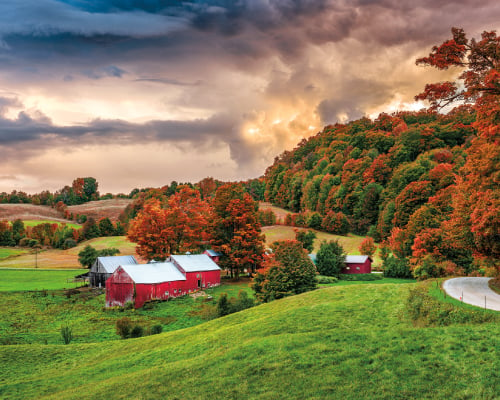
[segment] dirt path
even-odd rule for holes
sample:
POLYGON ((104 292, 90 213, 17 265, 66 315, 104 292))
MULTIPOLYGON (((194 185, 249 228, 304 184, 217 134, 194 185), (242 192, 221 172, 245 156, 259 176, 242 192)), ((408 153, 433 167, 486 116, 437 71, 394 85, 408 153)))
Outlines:
POLYGON ((462 277, 464 278, 454 278, 444 281, 443 288, 448 295, 456 299, 461 300, 465 303, 484 308, 486 303, 486 308, 493 310, 500 311, 500 296, 489 288, 488 282, 491 278, 462 277))

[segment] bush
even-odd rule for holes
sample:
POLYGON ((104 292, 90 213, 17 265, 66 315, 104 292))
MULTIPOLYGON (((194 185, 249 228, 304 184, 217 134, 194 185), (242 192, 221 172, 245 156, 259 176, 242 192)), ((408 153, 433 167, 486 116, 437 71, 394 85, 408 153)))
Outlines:
POLYGON ((150 331, 151 335, 159 334, 162 333, 163 329, 162 325, 158 324, 153 326, 152 326, 150 331))
POLYGON ((367 273, 369 274, 341 274, 340 277, 341 280, 350 281, 371 281, 380 280, 383 278, 382 274, 371 274, 367 273))
POLYGON ((387 257, 383 264, 384 276, 387 277, 399 278, 408 279, 413 277, 409 267, 409 263, 408 260, 395 257, 391 255, 387 257))
POLYGON ((116 331, 119 336, 123 339, 125 339, 130 337, 132 328, 132 324, 131 320, 127 317, 119 318, 116 322, 116 331))
POLYGON ((131 329, 130 334, 130 338, 138 338, 143 336, 144 334, 144 329, 143 327, 139 325, 136 325, 131 329))
POLYGON ((217 302, 217 316, 220 317, 227 315, 231 313, 231 306, 228 299, 227 293, 222 293, 219 298, 217 302))
MULTIPOLYGON (((244 290, 240 290, 238 293, 238 297, 231 302, 232 304, 232 312, 237 312, 254 306, 254 301, 252 298, 248 297, 248 293, 244 290)), ((230 299, 233 300, 233 298, 230 299)))
POLYGON ((67 249, 71 248, 76 247, 77 243, 74 239, 68 238, 69 239, 65 239, 64 243, 63 241, 62 249, 67 249))
POLYGON ((317 275, 316 277, 316 281, 320 284, 331 284, 337 282, 338 280, 336 277, 320 275, 317 275))
POLYGON ((68 326, 64 326, 63 328, 62 326, 60 331, 63 341, 63 343, 67 345, 68 344, 72 341, 73 338, 72 333, 72 329, 68 326))
MULTIPOLYGON (((124 304, 123 309, 126 310, 130 310, 134 309, 134 302, 130 301, 128 301, 124 304)), ((153 308, 152 306, 151 308, 153 308)))

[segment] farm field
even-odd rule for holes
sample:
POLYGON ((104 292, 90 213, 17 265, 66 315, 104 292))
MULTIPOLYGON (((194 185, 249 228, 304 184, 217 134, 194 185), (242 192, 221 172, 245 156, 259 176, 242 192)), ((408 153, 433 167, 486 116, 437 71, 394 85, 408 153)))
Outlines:
POLYGON ((365 285, 331 287, 272 302, 186 329, 135 339, 108 341, 104 343, 57 345, 22 345, 0 346, 0 397, 12 399, 36 398, 65 399, 119 398, 246 399, 358 399, 362 398, 385 399, 495 399, 500 391, 500 358, 497 350, 500 346, 500 324, 496 321, 479 324, 456 324, 434 327, 416 327, 406 318, 404 302, 411 285, 365 285))
POLYGON ((86 269, 70 270, 53 270, 31 269, 0 269, 0 292, 7 291, 24 291, 47 290, 54 290, 68 288, 75 288, 76 284, 72 282, 68 282, 68 279, 71 279, 80 274, 86 272, 86 269))
POLYGON ((0 260, 19 255, 24 254, 29 252, 29 250, 24 249, 20 249, 8 247, 1 247, 0 250, 0 260))
MULTIPOLYGON (((101 249, 111 247, 118 248, 121 255, 135 255, 135 245, 127 240, 125 236, 115 236, 113 237, 104 237, 92 239, 81 243, 77 246, 73 248, 65 250, 55 249, 45 250, 38 253, 37 258, 37 262, 38 268, 47 269, 62 269, 66 268, 73 269, 81 267, 78 261, 78 254, 87 244, 97 249, 101 249)), ((2 260, 0 258, 0 268, 35 268, 35 254, 28 253, 2 260)))
POLYGON ((61 217, 63 217, 62 213, 49 206, 40 206, 29 204, 8 204, 2 203, 0 206, 0 220, 5 220, 12 221, 16 219, 27 220, 46 220, 62 222, 69 222, 61 217))
POLYGON ((105 200, 93 201, 79 205, 67 206, 67 210, 75 216, 78 214, 94 218, 96 221, 102 218, 106 217, 113 221, 117 221, 120 214, 133 200, 129 199, 109 199, 105 200))
POLYGON ((46 219, 48 220, 23 220, 24 226, 27 227, 31 227, 44 223, 57 223, 58 225, 62 225, 64 224, 69 227, 76 229, 79 229, 83 226, 80 224, 72 223, 67 220, 66 219, 64 223, 58 220, 55 221, 46 219))
MULTIPOLYGON (((195 299, 188 296, 170 301, 155 303, 152 309, 124 310, 104 310, 105 298, 104 291, 81 288, 77 293, 51 289, 75 288, 76 283, 67 283, 67 278, 72 277, 82 272, 82 270, 67 271, 13 270, 0 270, 0 282, 9 278, 9 284, 0 284, 0 312, 3 316, 0 322, 0 344, 61 344, 60 327, 65 324, 72 328, 74 336, 74 343, 84 343, 114 340, 118 339, 115 328, 116 322, 119 318, 128 317, 134 322, 147 328, 160 323, 164 332, 176 330, 204 323, 200 311, 202 305, 208 303, 201 298, 195 299), (32 292, 12 292, 16 290, 23 290, 23 285, 25 290, 50 289, 50 291, 32 292)), ((205 290, 205 295, 211 295, 213 299, 209 304, 214 304, 219 295, 224 292, 230 297, 237 297, 239 290, 245 290, 251 298, 254 294, 249 285, 249 279, 234 283, 227 282, 219 287, 205 290)))

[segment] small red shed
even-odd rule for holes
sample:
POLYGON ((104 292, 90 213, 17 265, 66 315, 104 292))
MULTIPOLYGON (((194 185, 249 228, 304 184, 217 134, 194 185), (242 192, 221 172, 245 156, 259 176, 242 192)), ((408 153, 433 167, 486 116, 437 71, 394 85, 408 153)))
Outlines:
POLYGON ((214 262, 218 264, 222 255, 222 254, 211 249, 207 249, 209 250, 206 250, 202 253, 208 255, 214 262))
POLYGON ((186 277, 186 287, 193 290, 221 285, 220 284, 220 280, 221 270, 215 262, 206 254, 187 254, 185 255, 171 255, 170 259, 175 265, 186 277))
POLYGON ((106 307, 119 306, 123 306, 128 302, 133 302, 135 308, 141 308, 146 301, 153 300, 167 300, 168 298, 181 296, 187 293, 186 282, 186 278, 173 263, 169 262, 161 263, 155 263, 136 265, 120 265, 106 282, 106 307))
POLYGON ((345 261, 345 266, 340 273, 345 274, 358 274, 371 273, 371 268, 372 260, 369 256, 365 255, 347 255, 345 261))

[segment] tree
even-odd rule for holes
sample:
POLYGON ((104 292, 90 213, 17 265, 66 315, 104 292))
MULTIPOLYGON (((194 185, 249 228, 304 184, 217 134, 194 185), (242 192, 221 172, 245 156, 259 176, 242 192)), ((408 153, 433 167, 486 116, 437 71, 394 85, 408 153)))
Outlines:
POLYGON ((109 218, 106 217, 99 220, 99 227, 100 235, 103 236, 113 236, 115 233, 115 229, 113 225, 113 224, 109 218))
POLYGON ((85 222, 82 229, 82 237, 83 237, 88 240, 89 239, 100 237, 101 233, 99 229, 99 227, 94 218, 90 217, 85 222))
POLYGON ((264 268, 259 269, 254 279, 252 287, 256 294, 257 299, 262 302, 267 302, 307 291, 314 290, 317 286, 315 277, 316 275, 316 269, 314 265, 303 248, 301 243, 295 240, 275 241, 271 246, 273 250, 273 254, 265 261, 264 268))
POLYGON ((213 239, 211 243, 214 250, 222 254, 220 262, 221 267, 230 271, 231 275, 237 278, 245 269, 253 272, 260 267, 263 258, 264 248, 264 237, 261 233, 261 228, 257 218, 257 204, 248 193, 245 193, 243 187, 239 184, 232 183, 224 185, 218 188, 212 203, 214 212, 212 227, 213 239))
POLYGON ((416 100, 429 100, 431 107, 435 109, 444 107, 458 101, 473 102, 485 97, 500 96, 500 69, 499 65, 500 53, 500 39, 494 31, 482 33, 480 42, 473 39, 468 40, 463 29, 457 28, 451 28, 453 38, 444 42, 439 46, 434 46, 429 56, 417 59, 416 64, 432 66, 445 71, 450 67, 458 67, 464 69, 458 78, 458 82, 443 82, 432 84, 427 84, 423 92, 416 96, 416 100))
POLYGON ((319 250, 316 256, 316 264, 318 271, 321 275, 332 276, 339 276, 343 267, 345 266, 345 261, 346 255, 343 248, 337 240, 333 240, 328 242, 324 241, 321 245, 319 250))
POLYGON ((25 237, 25 229, 23 221, 21 219, 17 219, 12 222, 12 235, 15 242, 17 244, 20 242, 18 241, 24 237, 25 237))
POLYGON ((316 238, 316 234, 314 231, 308 230, 309 231, 295 229, 295 239, 300 242, 301 242, 304 249, 306 249, 310 254, 313 250, 314 246, 314 241, 316 238))
POLYGON ((133 242, 137 243, 137 253, 142 257, 149 260, 164 260, 172 254, 189 251, 194 252, 202 250, 211 238, 208 230, 211 210, 207 202, 202 200, 198 191, 187 187, 182 187, 179 191, 170 196, 166 204, 162 204, 156 197, 146 201, 142 210, 135 219, 131 221, 127 237, 133 242))
POLYGON ((346 216, 341 212, 329 211, 323 219, 322 226, 325 231, 336 234, 342 235, 346 235, 349 230, 349 222, 346 216))
POLYGON ((78 260, 80 264, 84 267, 91 268, 91 267, 97 258, 98 257, 98 253, 96 249, 89 245, 88 244, 85 248, 78 253, 78 260))
POLYGON ((373 256, 377 248, 372 237, 366 237, 361 243, 359 247, 359 250, 362 255, 367 255, 371 258, 373 258, 373 256))

